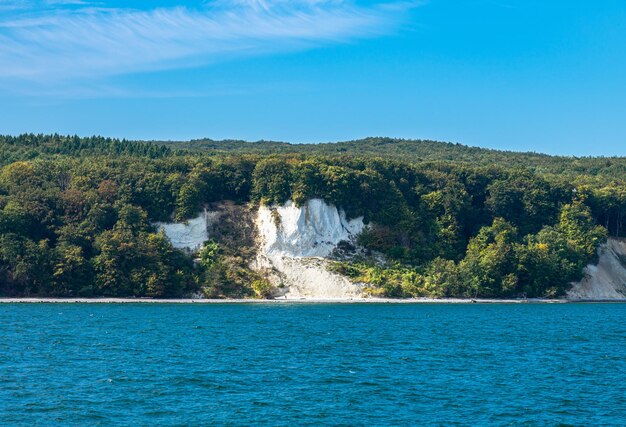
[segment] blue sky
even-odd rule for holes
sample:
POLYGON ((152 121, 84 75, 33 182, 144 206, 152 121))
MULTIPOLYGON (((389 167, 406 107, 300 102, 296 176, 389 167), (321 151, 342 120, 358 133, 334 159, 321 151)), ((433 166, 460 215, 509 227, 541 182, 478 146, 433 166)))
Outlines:
POLYGON ((626 155, 626 1, 620 0, 585 1, 485 0, 375 0, 224 0, 202 1, 162 0, 0 0, 0 133, 51 132, 146 139, 237 138, 249 140, 268 139, 296 142, 324 142, 375 136, 434 139, 500 149, 581 155, 626 155))

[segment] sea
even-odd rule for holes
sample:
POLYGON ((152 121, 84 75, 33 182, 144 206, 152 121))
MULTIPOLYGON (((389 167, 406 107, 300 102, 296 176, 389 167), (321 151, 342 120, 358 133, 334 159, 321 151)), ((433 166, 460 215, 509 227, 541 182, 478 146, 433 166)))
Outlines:
POLYGON ((626 426, 626 304, 164 304, 0 304, 0 426, 405 426, 626 426))

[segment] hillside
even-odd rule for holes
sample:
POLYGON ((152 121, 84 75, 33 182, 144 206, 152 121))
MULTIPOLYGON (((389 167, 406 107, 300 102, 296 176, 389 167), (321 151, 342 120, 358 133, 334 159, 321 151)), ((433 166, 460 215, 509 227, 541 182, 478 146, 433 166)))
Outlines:
POLYGON ((485 166, 502 165, 509 167, 521 167, 544 173, 565 173, 574 175, 581 174, 611 176, 618 176, 626 173, 626 157, 588 157, 554 156, 538 153, 505 151, 466 146, 461 144, 424 140, 412 140, 377 137, 357 140, 329 143, 311 144, 293 144, 284 142, 266 141, 249 142, 237 140, 223 140, 219 141, 208 139, 185 141, 159 141, 154 143, 174 150, 183 149, 192 152, 211 154, 241 153, 262 154, 300 154, 334 156, 378 156, 390 159, 414 162, 432 162, 441 161, 485 166))
POLYGON ((198 155, 221 156, 232 154, 267 155, 275 154, 344 157, 373 156, 405 162, 444 162, 477 166, 490 166, 499 165, 508 168, 524 168, 535 172, 549 174, 566 174, 572 176, 590 175, 622 181, 626 175, 626 157, 595 157, 554 156, 538 153, 505 151, 466 146, 461 144, 424 140, 410 140, 379 137, 340 142, 313 144, 294 144, 285 142, 267 141, 250 142, 238 140, 219 140, 203 139, 187 141, 135 141, 95 136, 83 138, 77 136, 25 134, 18 136, 0 136, 0 163, 6 164, 12 161, 59 156, 71 156, 124 155, 157 158, 168 156, 198 155))
POLYGON ((238 141, 140 142, 105 138, 31 134, 0 139, 0 294, 6 296, 41 296, 268 297, 280 295, 315 295, 315 283, 324 282, 323 295, 338 295, 338 289, 375 296, 402 297, 552 297, 565 295, 572 283, 583 279, 584 267, 597 261, 597 249, 610 237, 626 237, 625 158, 576 158, 496 151, 430 141, 413 141, 379 138, 320 145, 238 141))

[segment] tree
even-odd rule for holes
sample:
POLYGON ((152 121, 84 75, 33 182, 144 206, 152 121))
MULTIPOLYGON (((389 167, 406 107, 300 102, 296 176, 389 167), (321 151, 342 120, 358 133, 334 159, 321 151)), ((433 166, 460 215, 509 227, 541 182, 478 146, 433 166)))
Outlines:
POLYGON ((563 233, 568 243, 580 256, 584 260, 588 260, 594 257, 598 246, 606 240, 607 234, 606 229, 600 226, 594 224, 590 209, 580 201, 575 201, 570 204, 564 205, 561 211, 558 227, 558 230, 563 233))
POLYGON ((53 296, 74 296, 78 295, 85 296, 92 296, 92 291, 90 284, 93 279, 90 266, 84 255, 82 247, 72 245, 62 245, 56 247, 55 263, 53 268, 52 281, 47 293, 53 296))
POLYGON ((489 194, 486 205, 495 217, 502 217, 517 227, 521 235, 537 232, 545 223, 551 224, 555 219, 558 213, 558 206, 561 201, 556 199, 547 182, 540 177, 534 176, 528 171, 520 170, 509 175, 506 179, 493 182, 488 188, 489 194))
POLYGON ((481 228, 477 236, 471 239, 468 245, 466 255, 459 265, 461 280, 468 285, 474 297, 498 297, 515 295, 518 283, 517 274, 516 244, 517 240, 517 229, 501 218, 496 218, 491 226, 481 228))
POLYGON ((252 193, 254 198, 266 204, 282 204, 291 198, 291 192, 289 180, 290 176, 290 172, 289 167, 284 159, 278 158, 268 158, 258 162, 253 173, 253 188, 252 193))

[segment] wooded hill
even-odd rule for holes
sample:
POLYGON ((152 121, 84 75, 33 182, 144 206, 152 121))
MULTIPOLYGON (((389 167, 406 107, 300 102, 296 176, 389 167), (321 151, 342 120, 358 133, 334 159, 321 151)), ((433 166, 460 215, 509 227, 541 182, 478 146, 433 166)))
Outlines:
POLYGON ((361 216, 373 224, 360 238, 361 246, 384 253, 389 262, 382 266, 367 258, 336 262, 337 271, 369 284, 371 294, 393 296, 482 296, 486 297, 557 296, 565 291, 569 282, 580 278, 584 265, 594 259, 596 248, 609 235, 624 236, 626 207, 625 158, 577 158, 497 151, 446 143, 375 138, 331 144, 296 144, 234 141, 138 142, 105 138, 31 134, 0 137, 0 295, 105 296, 141 296, 172 297, 201 292, 208 296, 263 296, 268 290, 263 277, 247 269, 246 251, 218 241, 207 244, 198 261, 172 248, 165 236, 155 231, 151 221, 192 218, 206 203, 229 200, 239 203, 282 203, 291 198, 298 204, 317 196, 345 210, 350 217, 361 216))

